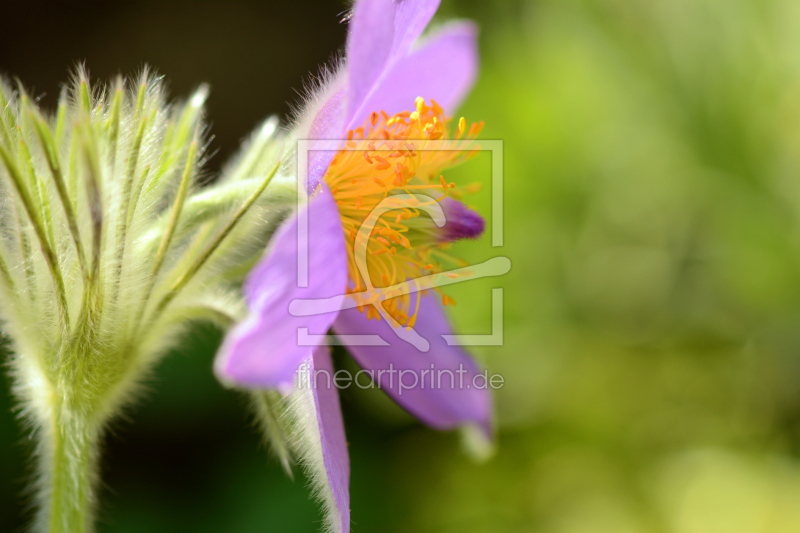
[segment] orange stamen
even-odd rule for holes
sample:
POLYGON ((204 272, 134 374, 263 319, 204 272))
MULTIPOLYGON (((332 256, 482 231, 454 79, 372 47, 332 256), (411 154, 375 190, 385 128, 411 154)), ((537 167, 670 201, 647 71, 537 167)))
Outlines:
MULTIPOLYGON (((369 318, 380 319, 378 305, 404 327, 413 327, 418 315, 420 295, 415 279, 433 272, 442 272, 441 263, 459 264, 444 251, 446 244, 424 208, 451 195, 458 196, 461 190, 472 191, 476 186, 460 189, 454 183, 446 181, 441 170, 464 161, 476 153, 473 140, 483 126, 482 122, 468 126, 465 119, 459 118, 451 138, 448 126, 450 120, 437 102, 416 98, 413 109, 390 116, 384 111, 371 112, 364 125, 349 131, 345 147, 337 153, 324 177, 336 200, 347 244, 350 284, 349 297, 356 299, 356 307, 369 318), (358 232, 374 208, 385 201, 391 201, 390 209, 375 220, 376 225, 369 236, 358 232), (367 272, 359 272, 355 256, 357 250, 367 250, 367 272), (392 294, 367 290, 374 285, 370 280, 380 280, 383 287, 396 286, 392 294), (431 141, 450 143, 442 146, 431 141)), ((452 305, 455 300, 442 293, 443 305, 452 305)), ((450 278, 457 275, 445 272, 450 278)))

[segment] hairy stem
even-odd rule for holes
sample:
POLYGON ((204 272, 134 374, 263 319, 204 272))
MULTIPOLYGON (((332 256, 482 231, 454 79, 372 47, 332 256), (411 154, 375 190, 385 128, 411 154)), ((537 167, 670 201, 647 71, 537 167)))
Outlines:
POLYGON ((56 400, 49 422, 50 426, 46 432, 49 438, 49 442, 40 459, 42 466, 43 495, 45 499, 40 510, 40 528, 51 533, 88 533, 93 531, 93 521, 95 498, 94 491, 97 479, 96 468, 98 453, 98 442, 101 431, 99 426, 86 413, 71 406, 63 400, 56 400))

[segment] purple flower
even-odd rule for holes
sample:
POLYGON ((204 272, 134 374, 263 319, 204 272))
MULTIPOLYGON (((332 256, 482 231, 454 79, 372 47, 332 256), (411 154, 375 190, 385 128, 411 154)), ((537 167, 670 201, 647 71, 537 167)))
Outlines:
POLYGON ((470 143, 481 127, 459 120, 452 137, 444 109, 454 110, 474 82, 477 65, 474 26, 466 22, 449 24, 419 45, 413 46, 438 7, 438 0, 358 0, 354 7, 346 46, 346 65, 310 104, 306 120, 300 120, 298 136, 313 139, 347 139, 337 152, 310 151, 307 181, 309 200, 304 211, 286 221, 274 236, 264 258, 250 274, 244 289, 251 315, 227 336, 215 365, 219 378, 248 388, 281 390, 306 423, 305 461, 327 507, 329 528, 337 532, 349 531, 349 462, 337 392, 328 378, 332 365, 328 347, 319 340, 331 327, 357 361, 397 403, 424 422, 437 429, 476 427, 487 439, 491 437, 491 408, 488 390, 470 385, 480 370, 461 348, 447 344, 444 336, 453 334, 441 306, 453 300, 436 289, 435 277, 448 275, 446 264, 462 265, 444 250, 449 241, 481 235, 485 221, 454 198, 459 191, 438 172, 470 157, 470 143), (298 285, 298 254, 306 250, 307 284, 298 285), (300 387, 297 380, 301 374, 310 376, 314 387, 300 387), (377 346, 357 339, 366 335, 381 339, 377 346), (307 244, 298 228, 307 219, 307 244))

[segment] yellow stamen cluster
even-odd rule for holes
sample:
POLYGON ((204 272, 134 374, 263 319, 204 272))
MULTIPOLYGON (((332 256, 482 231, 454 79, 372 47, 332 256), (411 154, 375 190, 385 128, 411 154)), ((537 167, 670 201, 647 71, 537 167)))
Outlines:
MULTIPOLYGON (((419 295, 415 290, 415 278, 442 271, 441 261, 458 262, 443 251, 446 244, 425 208, 450 196, 458 197, 460 192, 454 183, 448 183, 439 172, 464 161, 476 153, 472 142, 483 127, 483 123, 475 123, 468 127, 464 118, 459 119, 454 137, 450 137, 448 127, 449 120, 435 100, 427 104, 423 98, 417 98, 415 111, 406 111, 390 116, 384 112, 373 112, 363 126, 348 132, 346 146, 336 154, 324 178, 336 200, 347 242, 351 285, 347 292, 357 300, 359 309, 372 319, 381 317, 373 305, 384 298, 383 309, 402 326, 413 327, 419 306, 419 295), (376 211, 379 215, 370 231, 362 228, 371 213, 390 195, 405 199, 389 209, 376 211), (359 271, 356 254, 366 246, 367 272, 359 271), (382 296, 371 289, 392 287, 393 291, 382 296)), ((449 296, 441 295, 444 305, 455 303, 449 296)))

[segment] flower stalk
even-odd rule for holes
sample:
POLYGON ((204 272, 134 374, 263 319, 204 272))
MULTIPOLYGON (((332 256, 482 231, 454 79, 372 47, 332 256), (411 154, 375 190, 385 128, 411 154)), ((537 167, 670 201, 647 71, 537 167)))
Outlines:
POLYGON ((42 514, 41 523, 47 518, 47 530, 53 533, 85 533, 93 530, 92 520, 96 499, 95 490, 97 475, 97 460, 99 453, 99 442, 104 421, 94 422, 90 413, 85 413, 71 405, 66 401, 57 401, 54 407, 49 426, 47 452, 49 456, 46 460, 50 468, 49 472, 45 472, 46 488, 49 506, 40 510, 42 514))

